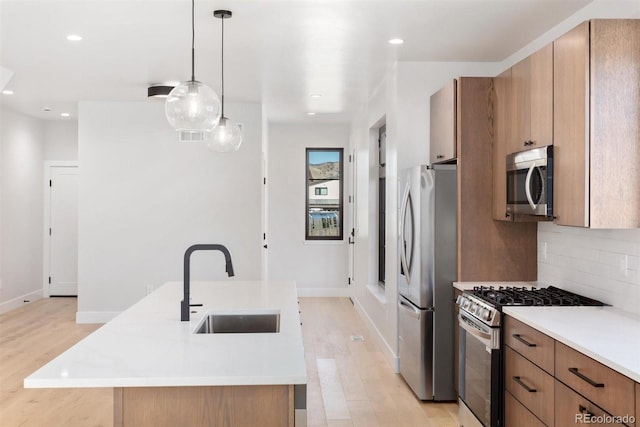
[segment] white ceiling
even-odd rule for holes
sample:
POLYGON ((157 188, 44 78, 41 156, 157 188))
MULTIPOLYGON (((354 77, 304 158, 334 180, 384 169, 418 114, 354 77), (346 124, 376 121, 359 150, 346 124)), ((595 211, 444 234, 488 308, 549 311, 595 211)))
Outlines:
MULTIPOLYGON (((385 72, 394 61, 501 61, 592 1, 590 0, 292 0, 196 0, 196 79, 220 91, 220 57, 221 21, 212 17, 213 9, 230 9, 234 18, 225 22, 225 100, 262 103, 269 119, 275 121, 347 121, 381 81, 385 72), (404 45, 394 46, 386 42, 393 37, 404 38, 404 45), (317 116, 307 117, 309 111, 317 112, 317 116), (321 94, 321 98, 311 98, 310 94, 321 94)), ((77 102, 84 100, 145 101, 147 87, 154 83, 185 80, 190 78, 191 0, 109 0, 58 1, 54 0, 0 0, 0 66, 1 76, 14 72, 5 89, 14 90, 14 95, 0 95, 3 107, 44 119, 59 119, 62 111, 77 115, 77 102), (73 33, 84 37, 80 42, 67 41, 66 36, 73 33)))

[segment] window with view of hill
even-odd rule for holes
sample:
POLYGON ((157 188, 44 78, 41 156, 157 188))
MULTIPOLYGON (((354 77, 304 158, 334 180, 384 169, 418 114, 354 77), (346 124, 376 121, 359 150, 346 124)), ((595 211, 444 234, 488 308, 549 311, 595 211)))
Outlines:
POLYGON ((306 148, 306 223, 305 240, 343 240, 343 234, 343 152, 343 148, 306 148))

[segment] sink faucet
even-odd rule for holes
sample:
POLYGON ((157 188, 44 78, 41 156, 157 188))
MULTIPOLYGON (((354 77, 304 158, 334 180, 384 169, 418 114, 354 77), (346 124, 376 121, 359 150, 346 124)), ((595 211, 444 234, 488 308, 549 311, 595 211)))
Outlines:
POLYGON ((229 277, 235 276, 234 275, 233 267, 230 253, 224 245, 216 244, 194 244, 187 249, 184 255, 184 279, 183 283, 184 289, 184 294, 183 299, 181 302, 181 321, 190 321, 190 258, 192 253, 198 251, 213 250, 217 250, 223 253, 226 261, 226 271, 229 277))

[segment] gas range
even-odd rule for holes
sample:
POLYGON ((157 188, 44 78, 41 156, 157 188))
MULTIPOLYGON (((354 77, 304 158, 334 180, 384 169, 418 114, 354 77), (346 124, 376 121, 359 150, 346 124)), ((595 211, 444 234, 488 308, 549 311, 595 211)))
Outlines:
POLYGON ((499 327, 502 319, 499 314, 504 306, 603 306, 602 302, 589 298, 552 286, 544 288, 536 288, 509 286, 476 286, 472 290, 468 290, 459 296, 456 302, 461 310, 491 327, 499 327))

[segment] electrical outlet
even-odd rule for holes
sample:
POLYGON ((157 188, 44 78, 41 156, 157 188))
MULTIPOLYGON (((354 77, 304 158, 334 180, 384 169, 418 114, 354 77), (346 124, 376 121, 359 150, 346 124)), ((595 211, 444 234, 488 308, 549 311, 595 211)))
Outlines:
POLYGON ((542 258, 545 262, 547 259, 547 242, 542 242, 542 258))

